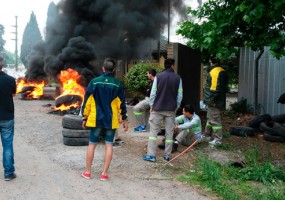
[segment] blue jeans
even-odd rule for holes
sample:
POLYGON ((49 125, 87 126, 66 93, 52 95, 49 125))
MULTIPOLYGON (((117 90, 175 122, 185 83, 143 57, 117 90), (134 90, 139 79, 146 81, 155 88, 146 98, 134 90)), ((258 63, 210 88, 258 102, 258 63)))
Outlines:
POLYGON ((0 120, 0 130, 1 138, 3 149, 3 162, 4 172, 4 176, 8 176, 14 173, 15 172, 14 161, 13 141, 14 135, 14 120, 0 120))
POLYGON ((100 135, 104 135, 105 137, 105 143, 108 144, 112 144, 113 142, 116 130, 117 129, 110 129, 95 127, 96 128, 91 128, 90 133, 89 140, 89 144, 97 144, 99 143, 99 139, 100 135))

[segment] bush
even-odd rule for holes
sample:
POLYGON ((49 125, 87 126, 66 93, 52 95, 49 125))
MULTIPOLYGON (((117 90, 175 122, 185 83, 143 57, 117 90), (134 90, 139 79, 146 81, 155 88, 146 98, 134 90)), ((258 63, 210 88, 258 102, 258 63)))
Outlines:
POLYGON ((250 114, 253 113, 253 109, 252 106, 247 103, 247 99, 242 98, 241 100, 230 105, 230 110, 236 113, 246 114, 250 114))
POLYGON ((134 65, 125 76, 124 79, 124 83, 126 87, 126 89, 131 91, 132 92, 136 92, 142 94, 140 95, 144 95, 148 84, 149 82, 149 80, 147 76, 147 71, 151 69, 156 69, 157 73, 163 70, 162 69, 162 68, 157 65, 153 63, 141 63, 134 65))

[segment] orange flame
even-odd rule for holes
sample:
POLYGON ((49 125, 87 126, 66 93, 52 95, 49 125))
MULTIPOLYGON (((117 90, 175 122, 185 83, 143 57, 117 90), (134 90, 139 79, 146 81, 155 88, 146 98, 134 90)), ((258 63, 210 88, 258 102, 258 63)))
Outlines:
POLYGON ((27 81, 23 78, 20 78, 17 83, 17 88, 16 93, 20 93, 23 92, 23 89, 28 86, 32 86, 34 87, 32 91, 25 97, 28 98, 32 98, 37 99, 41 97, 43 95, 44 91, 43 89, 45 85, 45 82, 43 81, 40 82, 42 83, 32 82, 25 82, 27 81))
MULTIPOLYGON (((85 92, 85 88, 76 82, 79 80, 80 76, 78 72, 74 70, 69 68, 69 69, 61 71, 61 72, 58 78, 62 86, 62 94, 55 99, 67 95, 76 95, 80 96, 82 100, 83 100, 85 92)), ((62 105, 58 107, 55 108, 55 110, 59 110, 63 111, 64 110, 68 110, 71 108, 76 108, 80 107, 80 103, 82 103, 77 102, 70 105, 62 105)))

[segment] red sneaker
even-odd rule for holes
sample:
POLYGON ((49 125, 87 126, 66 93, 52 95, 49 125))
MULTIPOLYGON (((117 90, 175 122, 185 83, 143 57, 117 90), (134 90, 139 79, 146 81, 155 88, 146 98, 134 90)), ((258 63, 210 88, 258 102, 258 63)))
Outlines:
POLYGON ((101 175, 100 178, 100 180, 104 181, 109 180, 109 176, 107 175, 101 175))
POLYGON ((87 179, 91 179, 91 174, 84 172, 80 175, 84 178, 87 179))

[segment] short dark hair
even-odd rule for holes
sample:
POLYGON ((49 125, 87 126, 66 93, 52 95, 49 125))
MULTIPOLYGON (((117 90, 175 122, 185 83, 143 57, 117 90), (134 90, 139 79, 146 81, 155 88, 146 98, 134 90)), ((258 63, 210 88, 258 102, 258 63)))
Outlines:
POLYGON ((156 72, 157 73, 155 69, 151 69, 147 71, 149 72, 148 73, 152 75, 152 76, 156 76, 156 72))
POLYGON ((212 57, 211 56, 210 61, 211 63, 216 64, 220 64, 220 60, 218 58, 212 57))
POLYGON ((188 104, 184 106, 184 108, 185 112, 189 112, 190 114, 194 114, 194 109, 192 105, 188 104))
POLYGON ((175 64, 175 60, 173 59, 166 59, 164 63, 165 68, 168 69, 166 68, 171 68, 172 65, 175 64))
POLYGON ((116 64, 115 60, 110 58, 106 58, 104 61, 103 66, 104 67, 106 71, 111 72, 116 68, 116 64))

